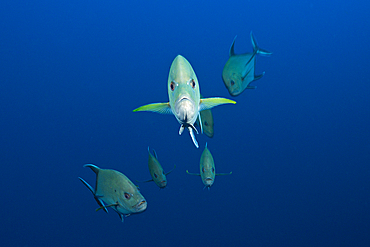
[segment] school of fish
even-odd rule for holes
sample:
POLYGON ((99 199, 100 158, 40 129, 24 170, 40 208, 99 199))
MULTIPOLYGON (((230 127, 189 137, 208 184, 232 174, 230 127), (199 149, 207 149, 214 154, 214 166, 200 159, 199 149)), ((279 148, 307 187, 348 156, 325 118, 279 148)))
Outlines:
MULTIPOLYGON (((144 105, 133 110, 133 112, 146 111, 156 112, 162 114, 173 114, 180 125, 179 134, 180 136, 186 128, 196 148, 200 148, 194 133, 199 133, 196 127, 200 127, 200 132, 205 134, 211 138, 214 136, 214 122, 211 110, 213 107, 224 104, 235 104, 235 101, 221 97, 203 98, 200 92, 200 88, 198 80, 193 68, 186 58, 178 54, 173 61, 170 68, 167 85, 169 102, 163 103, 153 103, 144 105)), ((139 190, 138 186, 134 184, 131 180, 119 171, 108 169, 102 169, 95 165, 91 164, 87 164, 83 166, 90 168, 96 175, 95 190, 83 179, 79 177, 80 181, 90 190, 99 206, 96 211, 103 209, 107 214, 109 207, 117 212, 122 222, 128 215, 144 212, 147 207, 147 202, 139 190)), ((222 71, 222 78, 226 88, 231 96, 235 97, 239 95, 246 89, 253 89, 257 87, 249 85, 254 81, 260 79, 265 73, 255 76, 256 55, 270 56, 272 53, 259 47, 251 31, 250 35, 253 48, 253 53, 235 54, 234 49, 235 41, 235 37, 229 50, 229 57, 222 71)), ((231 175, 233 172, 225 173, 216 173, 214 160, 206 142, 204 150, 200 158, 200 173, 191 173, 186 169, 186 173, 192 175, 200 176, 205 188, 209 189, 214 183, 216 176, 227 175, 231 175)), ((153 181, 160 189, 164 189, 167 185, 167 175, 171 173, 175 167, 166 174, 158 160, 157 154, 153 148, 153 153, 148 146, 148 166, 151 177, 150 180, 141 181, 135 180, 138 182, 149 182, 153 181)))

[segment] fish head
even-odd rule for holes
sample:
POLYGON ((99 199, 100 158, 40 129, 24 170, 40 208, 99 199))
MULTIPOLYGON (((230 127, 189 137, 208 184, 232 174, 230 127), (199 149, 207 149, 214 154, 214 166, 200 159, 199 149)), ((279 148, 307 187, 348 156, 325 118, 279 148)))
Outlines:
POLYGON ((127 214, 140 213, 146 210, 147 206, 147 202, 138 189, 138 187, 131 183, 128 187, 122 188, 121 193, 117 201, 119 205, 115 208, 117 212, 124 214, 127 214))
POLYGON ((115 170, 107 169, 99 169, 97 176, 96 186, 96 190, 95 194, 108 205, 114 205, 113 209, 119 213, 124 215, 143 212, 147 207, 147 203, 145 199, 138 189, 138 187, 132 183, 132 181, 122 173, 115 170))
POLYGON ((173 113, 180 124, 189 124, 193 125, 199 113, 200 94, 199 85, 197 78, 193 69, 189 62, 182 56, 178 55, 172 63, 169 74, 168 81, 168 88, 169 102, 173 113))
POLYGON ((215 177, 215 171, 214 167, 205 167, 203 166, 201 170, 201 176, 203 184, 207 187, 211 187, 213 185, 215 177))
POLYGON ((164 177, 163 179, 160 179, 156 181, 155 182, 159 188, 163 189, 164 188, 167 186, 167 180, 165 176, 164 177))
POLYGON ((162 167, 157 158, 157 156, 154 150, 153 149, 154 155, 152 155, 148 147, 149 154, 148 165, 151 176, 156 185, 161 189, 166 187, 167 183, 167 181, 166 176, 162 167))
POLYGON ((229 71, 224 69, 224 71, 222 75, 222 78, 225 85, 228 90, 230 95, 234 96, 238 96, 239 94, 243 92, 242 84, 243 82, 242 78, 243 79, 241 74, 234 71, 229 71))
POLYGON ((150 171, 152 178, 156 185, 160 188, 165 188, 167 184, 167 179, 165 174, 162 168, 163 167, 155 167, 158 169, 150 169, 150 171))
POLYGON ((200 163, 200 173, 202 180, 203 184, 207 187, 211 187, 213 185, 215 178, 215 174, 216 176, 215 170, 214 161, 212 156, 210 152, 206 146, 201 156, 200 163))

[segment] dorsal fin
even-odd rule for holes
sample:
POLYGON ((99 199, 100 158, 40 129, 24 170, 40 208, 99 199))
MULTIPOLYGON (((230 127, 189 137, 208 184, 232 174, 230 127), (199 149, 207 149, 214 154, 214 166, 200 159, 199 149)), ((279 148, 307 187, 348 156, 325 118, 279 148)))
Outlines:
POLYGON ((100 168, 95 165, 91 164, 86 164, 82 167, 88 167, 92 169, 96 174, 96 176, 99 172, 100 168))
POLYGON ((155 150, 153 148, 151 153, 150 151, 150 148, 148 145, 148 150, 149 154, 151 154, 152 155, 157 159, 158 159, 157 156, 157 154, 155 150), (152 154, 152 153, 153 153, 154 154, 152 154))
POLYGON ((153 149, 153 153, 155 158, 158 159, 156 151, 153 149))
POLYGON ((234 39, 231 46, 229 50, 229 57, 233 56, 234 54, 235 56, 234 47, 235 41, 237 37, 237 34, 234 38, 234 39))

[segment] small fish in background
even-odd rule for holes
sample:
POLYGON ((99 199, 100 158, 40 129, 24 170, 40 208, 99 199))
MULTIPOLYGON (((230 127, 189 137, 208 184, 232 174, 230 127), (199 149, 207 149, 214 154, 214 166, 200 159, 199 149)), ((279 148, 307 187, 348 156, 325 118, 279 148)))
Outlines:
POLYGON ((215 176, 228 175, 232 174, 232 172, 228 173, 216 173, 215 171, 215 167, 214 160, 212 156, 212 155, 207 147, 207 142, 204 150, 201 156, 200 163, 200 172, 199 174, 195 173, 190 173, 187 169, 186 172, 191 175, 201 176, 202 181, 205 186, 204 188, 206 188, 211 189, 209 188, 213 185, 215 178, 215 176))
POLYGON ((231 96, 237 96, 242 93, 246 89, 255 89, 255 86, 250 86, 250 83, 261 78, 265 72, 260 75, 255 75, 256 54, 259 54, 265 56, 270 56, 272 53, 259 47, 251 31, 250 35, 253 47, 253 53, 235 54, 234 50, 234 46, 235 42, 237 36, 235 36, 229 51, 229 58, 225 65, 223 69, 222 76, 223 81, 231 96))
POLYGON ((132 183, 125 175, 117 171, 109 169, 101 169, 95 165, 91 164, 87 164, 83 167, 88 167, 95 172, 96 176, 96 183, 95 190, 83 179, 79 177, 80 181, 92 192, 96 201, 100 207, 96 211, 102 209, 108 213, 107 207, 110 207, 115 210, 118 214, 123 223, 124 218, 132 214, 140 213, 146 210, 147 206, 147 202, 139 191, 137 186, 132 183), (105 207, 104 203, 108 204, 105 207))
POLYGON ((200 118, 200 124, 202 120, 200 116, 200 111, 213 108, 218 105, 230 103, 235 104, 236 102, 232 100, 224 98, 206 98, 200 99, 200 90, 198 80, 192 66, 183 56, 179 55, 172 62, 168 78, 168 90, 169 102, 165 103, 155 103, 142 106, 133 110, 134 112, 141 111, 150 111, 165 114, 173 114, 180 124, 179 135, 181 135, 186 127, 188 130, 194 145, 198 148, 199 146, 193 131, 198 132, 194 125, 197 119, 200 118))
MULTIPOLYGON (((200 118, 197 118, 196 125, 200 126, 199 119, 203 120, 202 121, 202 125, 201 128, 206 135, 211 138, 214 136, 214 122, 212 113, 211 109, 206 110, 200 111, 200 118)), ((200 96, 201 100, 203 98, 201 94, 200 96)))
POLYGON ((148 147, 149 158, 148 159, 148 164, 149 170, 152 178, 151 180, 141 181, 137 181, 140 182, 149 182, 154 181, 157 186, 161 189, 165 188, 167 185, 167 180, 166 176, 172 172, 175 168, 176 166, 170 171, 166 173, 164 173, 164 171, 158 160, 157 154, 156 153, 154 149, 153 150, 153 155, 150 151, 150 148, 148 147))

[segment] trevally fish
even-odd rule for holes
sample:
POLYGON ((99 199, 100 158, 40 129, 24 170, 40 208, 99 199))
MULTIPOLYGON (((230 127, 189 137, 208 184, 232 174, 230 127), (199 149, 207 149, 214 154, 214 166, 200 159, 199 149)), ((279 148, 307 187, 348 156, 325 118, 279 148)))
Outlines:
MULTIPOLYGON (((214 122, 212 113, 211 109, 207 109, 200 112, 200 117, 201 118, 197 118, 196 124, 199 125, 200 125, 199 120, 200 119, 202 120, 202 124, 201 128, 206 135, 211 138, 214 136, 214 122)), ((201 94, 200 96, 201 100, 203 98, 201 94)))
POLYGON ((84 185, 92 192, 96 201, 100 207, 96 211, 103 209, 108 213, 107 207, 113 208, 118 214, 123 223, 123 218, 135 213, 140 213, 147 209, 147 202, 138 189, 125 175, 117 171, 109 169, 101 169, 95 165, 91 164, 87 164, 83 167, 89 167, 95 172, 96 176, 96 183, 95 190, 83 179, 80 176, 79 178, 84 185), (104 205, 105 202, 107 206, 104 205))
POLYGON ((213 157, 207 146, 207 142, 204 150, 201 156, 200 163, 200 172, 199 174, 195 173, 190 173, 187 169, 186 171, 188 174, 193 175, 201 176, 202 181, 205 186, 204 188, 206 188, 210 189, 210 188, 213 184, 216 176, 224 175, 228 175, 232 174, 232 172, 228 173, 216 173, 215 170, 215 166, 213 157))
POLYGON ((168 82, 168 90, 169 102, 165 103, 155 103, 142 106, 133 110, 134 112, 141 111, 150 111, 165 114, 174 114, 180 125, 179 135, 181 135, 184 129, 187 128, 194 144, 198 149, 199 146, 193 131, 198 132, 194 125, 196 119, 200 116, 199 112, 203 110, 210 109, 217 105, 229 103, 235 104, 236 102, 232 100, 224 98, 210 98, 200 99, 200 90, 198 80, 192 67, 188 61, 182 56, 178 55, 173 61, 169 71, 168 82))
POLYGON ((151 180, 143 181, 137 181, 140 182, 149 182, 154 181, 157 186, 161 189, 165 188, 167 184, 167 180, 166 176, 172 172, 175 168, 175 167, 170 171, 166 173, 164 173, 164 171, 158 160, 157 154, 156 153, 154 149, 153 150, 153 155, 150 151, 150 148, 148 147, 149 158, 148 159, 148 165, 150 173, 152 178, 151 180))
POLYGON ((231 96, 237 96, 242 93, 246 89, 255 89, 255 86, 250 86, 250 83, 261 78, 265 72, 259 75, 255 75, 255 71, 256 57, 257 54, 268 56, 272 54, 272 53, 266 50, 259 48, 256 41, 251 31, 250 35, 253 47, 253 53, 235 54, 234 50, 234 46, 235 42, 237 36, 235 36, 229 51, 229 58, 225 65, 223 69, 222 76, 223 81, 231 96))

